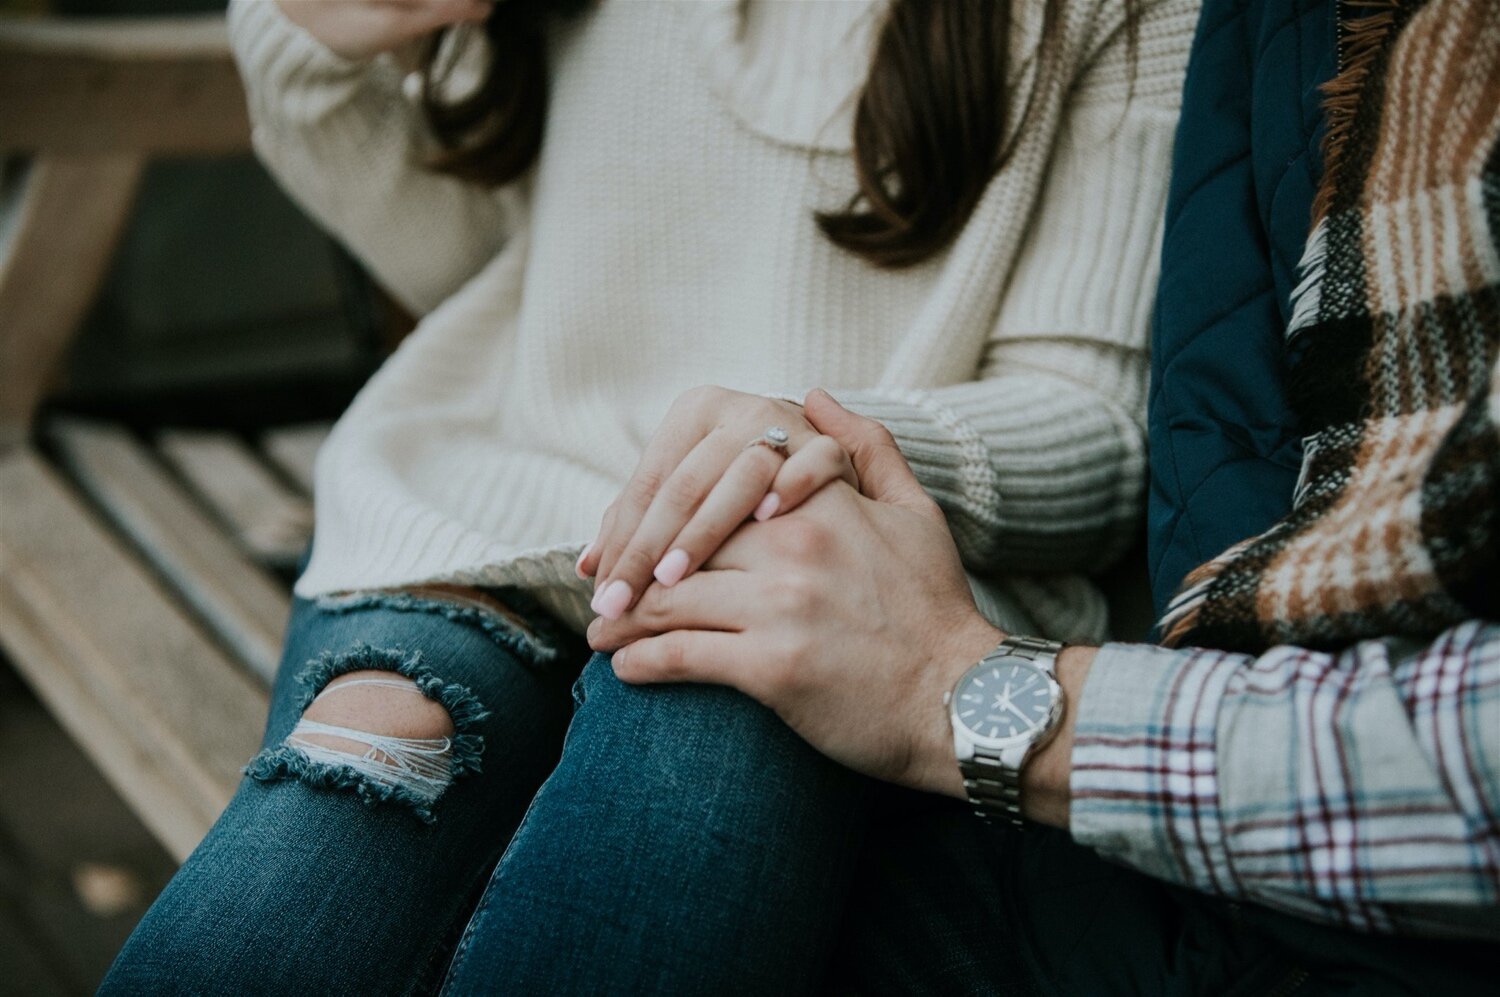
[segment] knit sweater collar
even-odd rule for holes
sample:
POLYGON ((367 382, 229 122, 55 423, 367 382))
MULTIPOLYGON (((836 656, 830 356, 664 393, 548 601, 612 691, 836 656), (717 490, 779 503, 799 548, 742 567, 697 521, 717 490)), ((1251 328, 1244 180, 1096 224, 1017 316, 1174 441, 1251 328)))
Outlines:
POLYGON ((851 151, 853 117, 858 95, 867 74, 885 0, 826 0, 822 2, 790 2, 786 0, 699 0, 695 3, 674 5, 691 21, 691 34, 713 93, 744 127, 776 142, 817 151, 846 152, 851 151))

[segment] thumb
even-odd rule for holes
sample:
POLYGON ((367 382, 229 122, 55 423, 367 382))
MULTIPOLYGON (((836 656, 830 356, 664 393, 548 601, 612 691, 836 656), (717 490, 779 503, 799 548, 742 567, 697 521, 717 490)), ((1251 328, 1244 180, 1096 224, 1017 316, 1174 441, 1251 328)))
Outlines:
POLYGON ((818 431, 833 438, 849 453, 859 480, 861 492, 871 499, 902 505, 920 503, 925 507, 929 500, 889 431, 879 422, 848 411, 823 389, 814 389, 804 400, 804 414, 818 431))

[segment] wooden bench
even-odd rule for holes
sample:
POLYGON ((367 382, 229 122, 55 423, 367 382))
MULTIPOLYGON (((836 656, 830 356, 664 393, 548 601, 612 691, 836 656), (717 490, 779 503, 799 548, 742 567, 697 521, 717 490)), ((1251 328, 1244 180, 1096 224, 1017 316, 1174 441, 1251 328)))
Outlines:
POLYGON ((249 125, 221 17, 137 20, 0 20, 0 162, 6 166, 0 191, 0 645, 33 689, 172 855, 184 858, 222 809, 259 740, 290 597, 284 578, 311 533, 311 460, 327 426, 282 428, 251 439, 223 432, 166 429, 145 433, 106 423, 38 416, 71 341, 102 283, 146 165, 152 158, 241 154, 249 148, 249 125))

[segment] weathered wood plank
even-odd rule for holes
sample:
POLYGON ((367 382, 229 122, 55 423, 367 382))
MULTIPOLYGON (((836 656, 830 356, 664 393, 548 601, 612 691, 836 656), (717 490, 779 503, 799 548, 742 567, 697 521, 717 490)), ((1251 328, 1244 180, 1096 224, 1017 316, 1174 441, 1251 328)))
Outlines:
POLYGON ((21 181, 23 190, 0 257, 0 448, 21 439, 39 400, 50 387, 62 357, 104 277, 134 200, 144 161, 135 155, 107 156, 48 156, 35 161, 21 181))
POLYGON ((73 419, 55 419, 48 424, 48 434, 75 479, 169 583, 179 597, 195 611, 238 658, 269 684, 278 662, 291 597, 284 586, 245 554, 125 428, 73 419))
POLYGON ((232 793, 240 767, 258 745, 267 706, 267 692, 200 632, 182 609, 173 604, 151 575, 89 511, 56 472, 29 448, 16 448, 0 459, 0 640, 27 681, 167 849, 180 859, 191 850, 232 793))
POLYGON ((306 494, 312 495, 314 488, 314 467, 316 454, 326 440, 332 427, 329 423, 313 423, 294 426, 280 427, 266 432, 261 439, 261 446, 276 467, 303 488, 306 494))
POLYGON ((293 566, 310 538, 312 529, 312 504, 278 479, 259 459, 255 452, 236 436, 225 432, 197 430, 166 430, 156 438, 159 450, 253 555, 265 563, 284 568, 293 566))
POLYGON ((9 19, 0 23, 0 149, 85 153, 220 154, 248 150, 250 130, 243 90, 231 58, 222 14, 196 17, 136 19, 9 19))

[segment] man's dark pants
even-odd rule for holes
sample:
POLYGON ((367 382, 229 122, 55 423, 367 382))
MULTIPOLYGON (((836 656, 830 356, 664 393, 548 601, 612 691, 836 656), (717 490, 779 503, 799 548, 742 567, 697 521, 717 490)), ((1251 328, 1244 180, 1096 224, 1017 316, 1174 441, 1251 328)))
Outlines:
POLYGON ((1168 885, 1102 859, 1062 832, 1032 825, 1021 831, 985 824, 957 803, 903 794, 870 826, 827 989, 831 992, 870 994, 1107 995, 1115 994, 1310 997, 1314 995, 1459 995, 1496 993, 1500 978, 1500 951, 1491 945, 1373 937, 1311 923, 1250 904, 1236 904, 1168 885))

